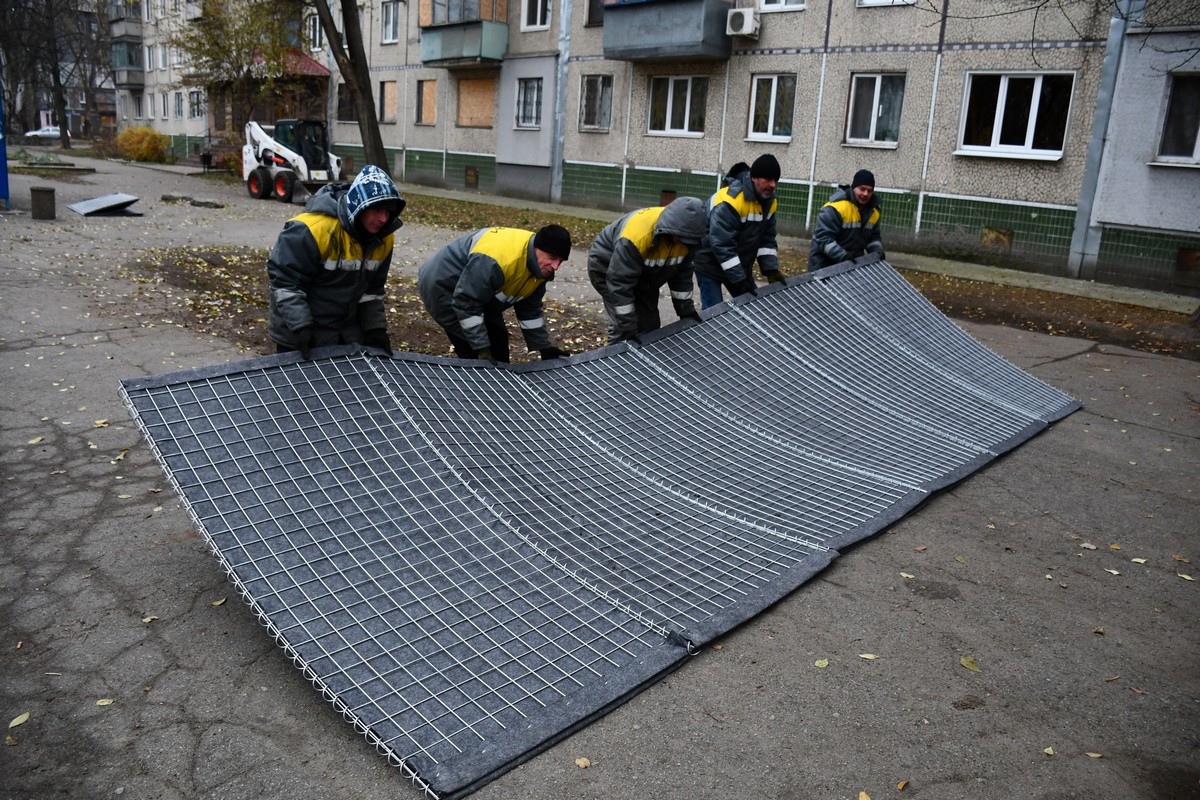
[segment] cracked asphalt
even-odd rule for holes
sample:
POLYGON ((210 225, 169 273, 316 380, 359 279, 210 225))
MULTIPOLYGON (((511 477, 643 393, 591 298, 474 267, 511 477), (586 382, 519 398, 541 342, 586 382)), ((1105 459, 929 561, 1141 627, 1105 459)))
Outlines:
MULTIPOLYGON (((597 798, 869 798, 1157 800, 1200 797, 1200 582, 1200 477, 1200 363, 1005 328, 965 324, 965 329, 1009 360, 1084 402, 1084 408, 931 501, 877 537, 851 549, 811 582, 621 707, 475 793, 479 800, 597 798)), ((99 162, 97 174, 63 182, 10 175, 14 211, 0 213, 0 412, 3 453, 0 487, 0 723, 9 724, 0 753, 0 798, 418 798, 418 793, 323 701, 242 604, 160 471, 118 396, 119 380, 244 358, 231 343, 196 333, 155 312, 119 317, 103 313, 109 297, 126 290, 114 269, 147 248, 211 243, 269 245, 294 207, 250 199, 240 189, 140 167, 99 162), (65 204, 113 192, 134 193, 142 217, 80 217, 65 204), (30 185, 56 186, 57 220, 33 220, 28 213, 30 185), (221 209, 162 202, 165 193, 218 199, 221 209)), ((410 226, 402 244, 415 265, 448 234, 410 226)), ((555 289, 587 291, 583 275, 555 289)))

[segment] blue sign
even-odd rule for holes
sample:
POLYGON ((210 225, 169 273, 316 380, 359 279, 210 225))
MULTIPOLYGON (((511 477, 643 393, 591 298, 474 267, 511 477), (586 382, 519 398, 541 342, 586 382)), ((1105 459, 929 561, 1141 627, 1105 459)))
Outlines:
POLYGON ((11 200, 9 190, 6 150, 7 146, 7 140, 3 104, 0 104, 0 154, 4 155, 0 160, 0 195, 4 200, 4 206, 5 210, 11 210, 11 200))

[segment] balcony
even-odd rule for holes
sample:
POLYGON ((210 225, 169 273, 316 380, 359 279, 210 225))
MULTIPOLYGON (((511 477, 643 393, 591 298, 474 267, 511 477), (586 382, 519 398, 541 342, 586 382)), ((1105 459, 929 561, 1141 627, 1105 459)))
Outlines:
POLYGON ((499 66, 508 47, 508 23, 481 20, 421 28, 420 39, 420 54, 422 63, 426 66, 449 68, 455 67, 489 65, 499 66))
POLYGON ((203 15, 203 6, 201 2, 186 2, 184 6, 184 17, 186 21, 195 21, 201 19, 203 15))
POLYGON ((141 6, 137 3, 114 2, 110 4, 108 16, 110 25, 109 32, 111 39, 128 41, 132 40, 141 41, 143 36, 142 29, 141 6))
POLYGON ((144 87, 145 81, 143 68, 138 67, 134 68, 126 67, 123 68, 119 67, 114 69, 113 74, 113 80, 115 88, 120 89, 136 89, 144 87))
POLYGON ((603 53, 606 59, 633 61, 728 60, 731 53, 731 39, 726 33, 727 16, 734 3, 727 0, 603 0, 604 8, 603 53))

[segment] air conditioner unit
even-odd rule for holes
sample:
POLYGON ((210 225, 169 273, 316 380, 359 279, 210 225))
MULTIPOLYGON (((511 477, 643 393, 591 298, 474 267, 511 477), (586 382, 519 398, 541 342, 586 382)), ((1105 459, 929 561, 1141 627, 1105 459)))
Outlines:
POLYGON ((757 10, 753 8, 735 8, 728 10, 726 34, 733 36, 740 36, 757 39, 760 25, 760 18, 757 10))

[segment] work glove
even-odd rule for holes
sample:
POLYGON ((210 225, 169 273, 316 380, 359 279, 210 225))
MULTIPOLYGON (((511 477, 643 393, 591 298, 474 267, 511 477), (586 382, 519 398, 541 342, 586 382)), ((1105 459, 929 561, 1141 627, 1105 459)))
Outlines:
POLYGON ((682 320, 692 320, 696 322, 702 322, 700 314, 697 311, 693 310, 692 311, 683 313, 678 316, 682 320))
POLYGON ((758 296, 754 282, 748 279, 736 285, 731 287, 731 291, 737 295, 749 294, 752 296, 758 296))
POLYGON ((390 356, 394 355, 391 347, 389 335, 385 329, 380 328, 364 331, 363 336, 363 343, 368 346, 384 350, 390 356))
POLYGON ((476 359, 485 361, 495 366, 498 362, 489 349, 485 349, 477 351, 476 355, 476 359))
POLYGON ((780 271, 776 270, 764 272, 764 275, 770 284, 785 282, 785 278, 780 271))
POLYGON ((310 354, 315 338, 314 328, 311 326, 307 326, 295 332, 295 337, 296 347, 299 351, 303 360, 310 360, 310 354))
POLYGON ((553 359, 566 358, 570 356, 571 352, 552 346, 538 350, 543 360, 549 360, 553 359))

